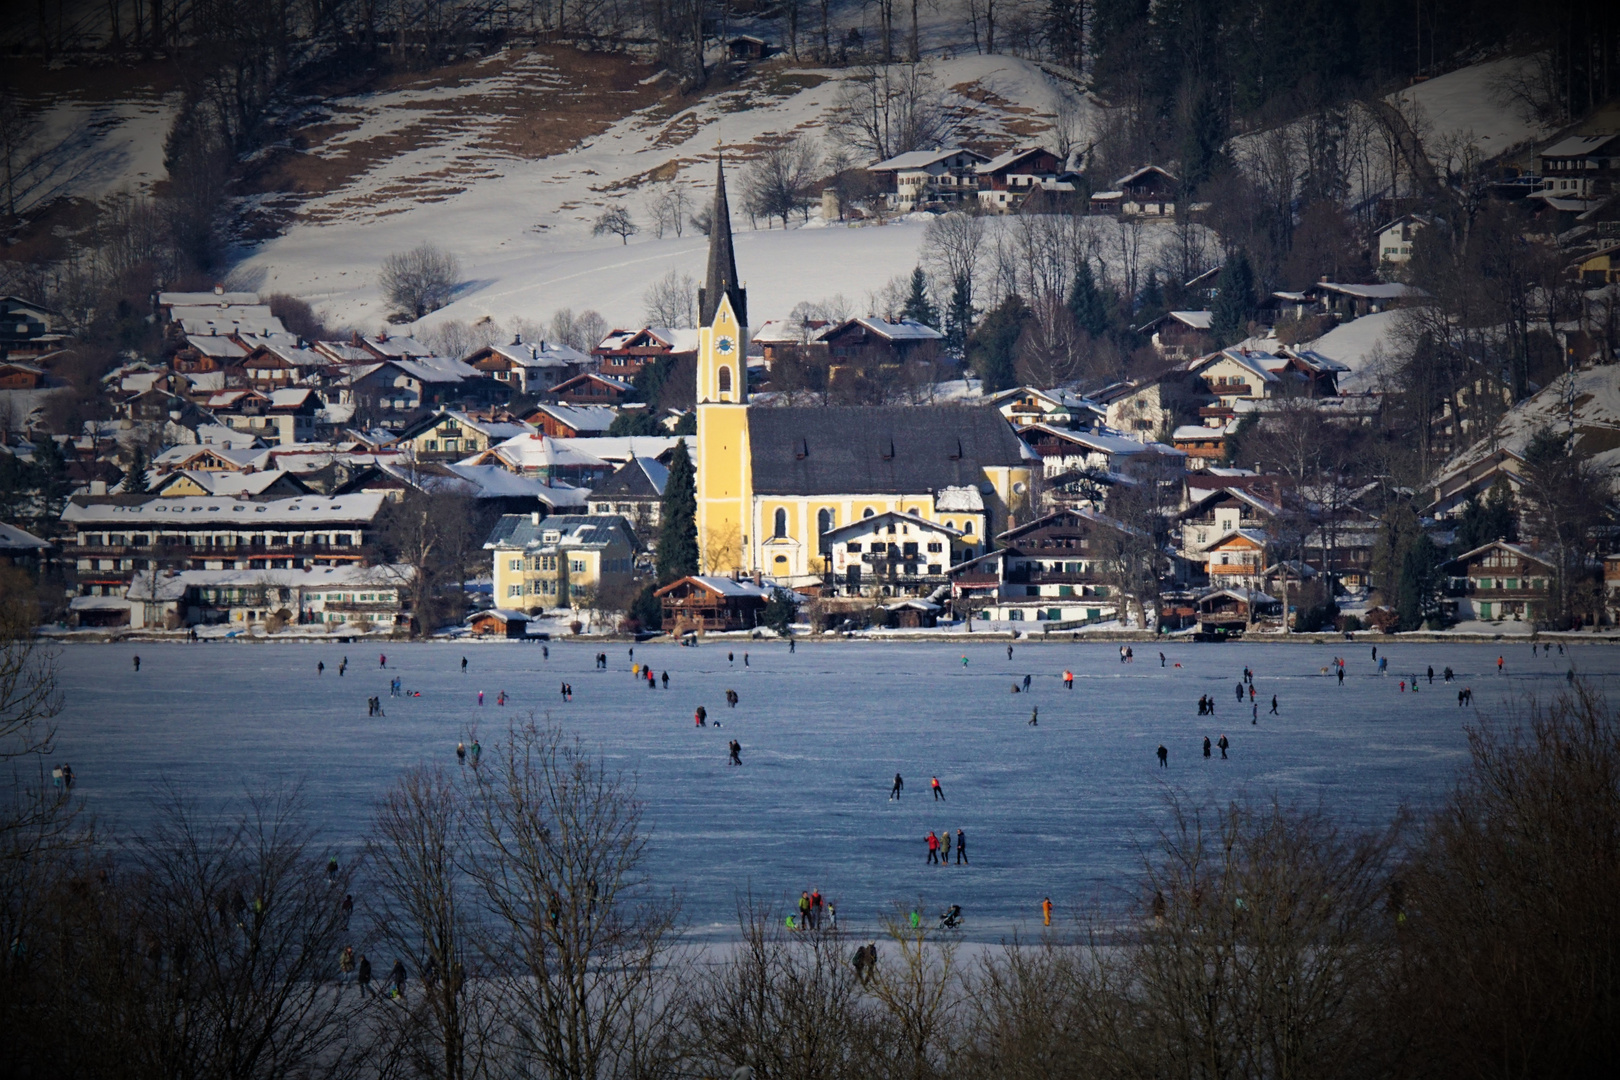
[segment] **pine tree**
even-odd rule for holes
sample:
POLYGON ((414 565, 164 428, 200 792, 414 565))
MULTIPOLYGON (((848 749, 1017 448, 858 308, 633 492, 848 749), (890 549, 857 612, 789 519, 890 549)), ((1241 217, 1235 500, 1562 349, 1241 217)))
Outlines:
POLYGON ((1399 577, 1397 582, 1395 607, 1400 630, 1407 631, 1421 629, 1425 620, 1434 610, 1438 584, 1435 571, 1441 561, 1440 552, 1426 534, 1419 534, 1406 549, 1402 557, 1399 577))
POLYGON ((969 336, 972 334, 976 314, 972 300, 972 285, 970 276, 962 274, 953 281, 950 299, 946 309, 944 330, 946 352, 957 357, 963 356, 969 336))
POLYGON ((1082 260, 1075 274, 1066 306, 1078 325, 1092 340, 1101 339, 1109 330, 1112 320, 1107 299, 1097 287, 1089 262, 1082 260))
POLYGON ((1228 258, 1221 272, 1212 316, 1212 327, 1218 343, 1223 347, 1246 338, 1249 316, 1256 305, 1254 273, 1246 253, 1240 249, 1228 258))
POLYGON ((698 572, 699 554, 696 520, 695 472, 682 437, 675 446, 661 504, 660 528, 656 551, 657 578, 660 586, 698 572))
POLYGON ((968 358, 981 380, 983 391, 993 393, 1010 387, 1016 384, 1015 356, 1018 340, 1032 313, 1020 297, 1013 293, 986 315, 974 333, 968 345, 968 358))
POLYGON ((928 326, 937 328, 939 321, 938 314, 928 294, 928 280, 921 266, 914 268, 910 282, 910 293, 902 309, 902 317, 928 326))
POLYGON ((35 445, 33 460, 42 513, 40 521, 45 522, 54 522, 60 518, 72 489, 72 483, 68 475, 68 464, 61 445, 50 435, 40 435, 35 445))
POLYGON ((1137 326, 1144 325, 1162 316, 1166 311, 1164 291, 1159 280, 1156 268, 1150 268, 1140 296, 1140 302, 1133 320, 1137 326))
POLYGON ((148 460, 144 446, 138 443, 132 449, 131 461, 124 479, 123 488, 124 494, 144 494, 148 492, 147 476, 148 460))

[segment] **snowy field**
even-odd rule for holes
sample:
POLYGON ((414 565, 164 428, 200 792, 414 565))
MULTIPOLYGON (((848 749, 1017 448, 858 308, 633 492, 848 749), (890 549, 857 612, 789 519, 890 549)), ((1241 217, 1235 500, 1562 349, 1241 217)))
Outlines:
POLYGON ((67 646, 62 657, 66 698, 56 760, 72 764, 88 807, 113 832, 141 829, 162 781, 172 779, 206 806, 217 806, 253 785, 302 781, 320 824, 336 846, 349 849, 360 838, 378 795, 403 767, 434 758, 452 765, 458 738, 494 744, 503 725, 532 711, 576 732, 637 781, 653 833, 652 872, 657 887, 678 892, 694 930, 727 934, 740 891, 773 898, 816 887, 838 904, 841 922, 870 926, 892 901, 922 900, 929 911, 959 902, 980 940, 1033 926, 1043 894, 1059 905, 1127 885, 1172 793, 1211 803, 1246 793, 1325 807, 1351 823, 1381 824, 1401 802, 1422 808, 1439 797, 1465 758, 1464 724, 1484 714, 1503 716, 1512 696, 1557 691, 1571 665, 1613 691, 1620 676, 1620 649, 1569 645, 1570 657, 1532 658, 1526 645, 1389 644, 1390 674, 1376 677, 1367 645, 1167 645, 1171 666, 1160 668, 1154 647, 1137 644, 1134 664, 1121 665, 1116 645, 1033 645, 978 644, 807 644, 751 643, 637 647, 635 658, 671 675, 670 690, 649 691, 630 675, 626 645, 606 645, 613 671, 594 672, 595 644, 512 645, 386 645, 388 670, 361 644, 67 646), (1398 681, 1429 666, 1455 668, 1479 709, 1459 709, 1455 685, 1402 693, 1398 681), (965 830, 970 866, 926 866, 926 832, 965 830), (1262 717, 1235 703, 1234 686, 1244 664, 1254 667, 1262 717), (1201 738, 1228 734, 1231 760, 1202 760, 1201 738), (1347 656, 1349 677, 1342 689, 1319 670, 1335 655, 1347 656), (695 729, 692 716, 700 703, 724 727, 695 729), (1215 718, 1196 716, 1196 700, 1207 692, 1218 702, 1215 718), (366 697, 383 695, 387 718, 367 718, 366 697), (741 741, 743 768, 727 766, 726 743, 741 741), (896 770, 907 786, 899 803, 886 798, 896 770), (388 699, 390 678, 422 697, 388 699), (1029 695, 1009 692, 1026 673, 1035 677, 1029 695), (945 802, 929 798, 930 775, 942 781, 945 802), (1154 758, 1161 741, 1171 752, 1166 770, 1154 758), (1077 675, 1071 692, 1059 680, 1065 666, 1077 675), (573 702, 560 701, 561 681, 574 684, 573 702), (724 707, 728 687, 741 695, 736 710, 724 707), (1268 716, 1271 695, 1279 696, 1280 717, 1268 716), (1493 667, 1506 649, 1506 677, 1493 667), (335 672, 346 652, 350 674, 335 672))

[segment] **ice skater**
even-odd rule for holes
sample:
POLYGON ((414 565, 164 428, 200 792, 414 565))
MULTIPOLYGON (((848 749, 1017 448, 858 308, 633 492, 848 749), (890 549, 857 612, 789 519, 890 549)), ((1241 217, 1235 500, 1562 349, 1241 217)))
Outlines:
POLYGON ((1033 708, 1032 709, 1031 717, 1028 722, 1028 726, 1038 726, 1038 706, 1033 708))
POLYGON ((956 832, 956 837, 957 865, 961 865, 968 862, 966 855, 966 840, 964 831, 959 828, 956 832))
POLYGON ((927 852, 926 864, 939 864, 939 839, 931 829, 926 838, 927 852))
POLYGON ((379 668, 386 668, 386 655, 382 654, 379 658, 379 668))
POLYGON ((942 788, 937 776, 931 778, 931 786, 935 801, 943 801, 944 799, 942 788))
POLYGON ((324 661, 319 661, 317 666, 318 676, 324 675, 324 661))
POLYGON ((701 728, 706 726, 706 719, 707 715, 705 707, 700 705, 696 709, 694 716, 695 726, 701 728))
POLYGON ((459 762, 464 763, 466 758, 467 751, 464 742, 458 741, 455 752, 459 762))
POLYGON ((902 776, 897 772, 895 775, 889 798, 892 801, 898 801, 901 796, 904 786, 902 776))
POLYGON ((460 667, 461 671, 465 676, 468 666, 468 660, 464 655, 460 662, 460 667))
POLYGON ((136 673, 140 672, 141 660, 138 654, 133 657, 133 668, 136 673))
POLYGON ((1211 758, 1212 744, 1210 739, 1207 735, 1203 737, 1202 749, 1203 747, 1203 757, 1207 759, 1211 758))
POLYGON ((1156 754, 1161 768, 1167 768, 1168 748, 1161 743, 1157 749, 1156 754))
POLYGON ((1010 643, 1007 647, 1007 657, 1010 661, 1013 656, 1013 647, 1010 643))
POLYGON ((1022 688, 1024 692, 1029 692, 1032 682, 1032 677, 1030 674, 1026 674, 1023 678, 1022 688))
POLYGON ((1217 745, 1221 752, 1221 758, 1225 761, 1228 757, 1227 752, 1230 744, 1228 738, 1223 734, 1218 738, 1217 745))
POLYGON ((729 744, 730 758, 730 764, 736 766, 741 766, 740 753, 741 749, 739 741, 732 739, 729 744))
POLYGON ((1063 673, 1063 679, 1066 689, 1072 690, 1073 686, 1074 676, 1071 670, 1066 669, 1063 673))
POLYGON ((1270 715, 1279 715, 1278 699, 1275 693, 1272 697, 1271 702, 1270 715))
POLYGON ((477 696, 477 702, 480 707, 484 706, 485 691, 479 690, 477 696))

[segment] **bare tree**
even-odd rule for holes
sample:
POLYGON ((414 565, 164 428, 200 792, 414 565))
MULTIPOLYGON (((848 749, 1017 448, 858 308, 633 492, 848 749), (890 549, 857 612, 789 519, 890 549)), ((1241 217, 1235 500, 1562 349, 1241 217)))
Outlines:
POLYGON ((863 65, 844 81, 834 99, 828 122, 831 135, 849 148, 865 154, 872 160, 882 160, 907 151, 932 147, 946 138, 954 125, 930 68, 922 63, 863 65))
POLYGON ((429 243, 425 243, 412 250, 390 254, 383 262, 379 278, 379 286, 385 298, 399 310, 417 319, 449 302, 461 272, 456 257, 429 243))
POLYGON ((868 989, 885 1010, 896 1044, 892 1049, 897 1074, 919 1080, 943 1073, 957 1008, 961 1005, 962 987, 956 962, 957 940, 933 930, 919 917, 914 923, 906 911, 898 908, 882 920, 887 943, 896 955, 884 958, 876 964, 868 989))
POLYGON ((640 228, 635 224, 628 211, 620 204, 612 204, 604 209, 593 225, 593 234, 598 236, 611 234, 620 236, 622 244, 627 245, 629 235, 635 235, 640 228))
POLYGON ((676 1009, 664 980, 678 910, 673 899, 650 896, 644 868, 648 844, 632 783, 608 770, 558 730, 530 722, 515 725, 477 772, 474 815, 485 853, 470 870, 482 893, 508 976, 524 980, 525 993, 504 997, 504 1038, 511 1052, 537 1064, 548 1076, 584 1080, 623 1075, 656 1075, 673 1060, 676 1009))
POLYGON ((795 132, 787 138, 771 144, 751 162, 743 177, 742 188, 748 213, 766 218, 780 218, 787 229, 790 215, 798 213, 807 220, 814 183, 820 178, 822 162, 815 140, 795 132))
POLYGON ((696 283, 692 277, 673 268, 653 283, 644 294, 644 317, 648 325, 675 328, 689 328, 696 323, 696 283))
POLYGON ((677 182, 659 185, 646 199, 646 207, 657 237, 662 239, 666 231, 673 231, 678 238, 682 235, 690 205, 690 197, 685 185, 677 182))
POLYGON ((598 344, 606 334, 608 327, 605 319, 596 311, 589 309, 576 315, 571 308, 562 308, 553 313, 549 329, 549 339, 586 353, 598 344))

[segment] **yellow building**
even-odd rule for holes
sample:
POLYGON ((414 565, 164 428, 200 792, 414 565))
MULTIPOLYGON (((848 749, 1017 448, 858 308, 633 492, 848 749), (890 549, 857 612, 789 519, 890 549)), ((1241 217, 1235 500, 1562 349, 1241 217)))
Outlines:
POLYGON ((544 609, 590 603, 603 592, 623 591, 633 580, 637 543, 626 520, 618 515, 549 515, 533 514, 503 515, 483 547, 492 552, 493 600, 498 607, 535 613, 544 609))
POLYGON ((697 374, 697 529, 704 573, 762 572, 782 581, 821 579, 830 569, 831 548, 821 539, 831 529, 883 513, 909 514, 961 531, 963 548, 981 554, 989 538, 1029 516, 1030 483, 1039 463, 994 406, 751 407, 747 396, 747 297, 737 278, 722 167, 717 183, 706 282, 699 294, 700 323, 697 374))

